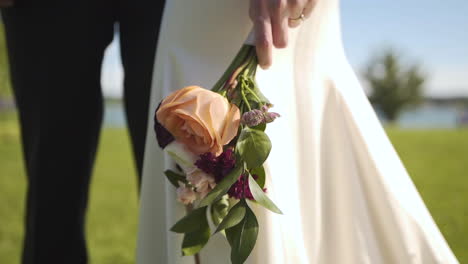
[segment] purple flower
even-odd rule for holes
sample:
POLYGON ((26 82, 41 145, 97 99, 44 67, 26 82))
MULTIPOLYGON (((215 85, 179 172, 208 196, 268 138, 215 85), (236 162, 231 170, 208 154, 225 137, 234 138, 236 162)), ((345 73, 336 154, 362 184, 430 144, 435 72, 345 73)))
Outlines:
POLYGON ((266 105, 263 105, 261 109, 263 113, 264 117, 264 122, 269 123, 273 122, 276 118, 280 117, 280 114, 273 112, 269 112, 269 109, 274 106, 270 104, 266 105))
POLYGON ((273 112, 267 112, 265 113, 264 114, 264 119, 266 123, 270 123, 274 121, 277 118, 281 116, 277 113, 273 112))
POLYGON ((268 111, 271 106, 272 105, 263 105, 260 110, 258 109, 254 109, 243 114, 241 120, 242 124, 246 125, 250 127, 253 127, 263 123, 270 123, 272 122, 277 118, 281 116, 277 113, 273 112, 268 112, 268 111))
POLYGON ((274 106, 270 104, 266 104, 262 106, 261 109, 263 112, 268 112, 269 108, 273 107, 274 106))
POLYGON ((241 122, 246 125, 250 127, 256 126, 264 122, 264 116, 262 111, 258 109, 253 109, 253 110, 246 112, 242 115, 241 122))

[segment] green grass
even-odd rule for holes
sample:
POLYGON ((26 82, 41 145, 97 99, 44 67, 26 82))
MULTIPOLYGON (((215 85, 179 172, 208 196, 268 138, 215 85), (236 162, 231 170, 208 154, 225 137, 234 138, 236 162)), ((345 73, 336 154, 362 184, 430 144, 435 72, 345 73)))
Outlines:
MULTIPOLYGON (((388 132, 432 214, 461 263, 468 263, 468 252, 464 250, 468 244, 468 194, 468 179, 466 179, 468 168, 468 130, 412 131, 393 129, 388 132)), ((104 129, 102 134, 99 154, 93 179, 87 225, 88 245, 92 263, 105 264, 134 263, 137 215, 136 182, 134 169, 131 158, 127 133, 120 129, 104 129)), ((24 204, 25 180, 17 128, 14 115, 0 118, 0 252, 0 263, 18 263, 23 232, 22 219, 24 204)))
POLYGON ((419 130, 412 131, 392 129, 387 131, 391 139, 437 224, 461 263, 468 263, 468 212, 468 129, 450 130, 419 130))
MULTIPOLYGON (((92 263, 102 264, 119 264, 134 263, 135 247, 137 224, 137 201, 136 174, 130 155, 130 147, 127 134, 123 129, 105 129, 101 136, 101 141, 94 175, 92 181, 91 194, 87 220, 88 247, 92 263)), ((25 188, 25 179, 17 127, 13 117, 4 117, 0 122, 0 263, 19 263, 23 231, 23 216, 25 188)))

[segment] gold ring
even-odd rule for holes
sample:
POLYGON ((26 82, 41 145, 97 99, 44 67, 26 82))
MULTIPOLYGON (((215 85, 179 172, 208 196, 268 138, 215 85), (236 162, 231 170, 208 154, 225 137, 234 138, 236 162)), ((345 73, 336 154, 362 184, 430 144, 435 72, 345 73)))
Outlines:
POLYGON ((303 13, 297 18, 290 18, 290 20, 294 21, 301 20, 302 23, 305 19, 305 15, 303 13))

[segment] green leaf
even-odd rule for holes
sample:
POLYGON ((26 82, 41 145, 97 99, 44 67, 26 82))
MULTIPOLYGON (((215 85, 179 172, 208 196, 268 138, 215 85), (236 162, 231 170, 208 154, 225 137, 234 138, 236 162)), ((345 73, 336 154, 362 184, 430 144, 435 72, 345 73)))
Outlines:
POLYGON ((223 230, 225 231, 226 237, 228 241, 230 246, 231 246, 231 250, 232 250, 234 243, 235 238, 237 233, 236 234, 236 229, 233 227, 223 230))
POLYGON ((250 174, 249 176, 249 186, 252 194, 256 202, 266 208, 273 212, 280 214, 282 214, 281 210, 275 205, 263 191, 250 174))
POLYGON ((189 256, 194 255, 197 253, 205 246, 209 239, 211 235, 210 236, 211 231, 205 217, 205 222, 200 225, 198 230, 195 231, 190 233, 186 233, 183 240, 182 245, 182 254, 185 256, 189 256))
POLYGON ((246 126, 242 131, 240 135, 236 146, 236 150, 244 161, 246 162, 249 169, 256 168, 262 166, 265 161, 268 157, 271 150, 271 142, 267 135, 263 131, 252 129, 246 126))
POLYGON ((258 236, 258 223, 256 218, 254 214, 251 210, 246 203, 244 199, 240 203, 244 203, 246 208, 245 216, 239 224, 231 228, 226 230, 227 235, 229 233, 228 237, 228 241, 230 241, 231 247, 231 262, 234 264, 243 264, 250 254, 254 247, 258 236))
POLYGON ((228 213, 221 223, 217 228, 215 232, 216 233, 222 230, 233 227, 241 222, 245 215, 246 209, 246 204, 242 202, 238 202, 228 213))
POLYGON ((193 255, 197 253, 205 246, 209 239, 211 235, 211 230, 210 230, 206 216, 206 211, 207 207, 203 207, 194 210, 187 215, 176 223, 170 230, 179 233, 185 233, 182 245, 182 255, 187 256, 193 255))
POLYGON ((261 188, 264 188, 266 179, 266 175, 265 170, 263 166, 261 166, 251 170, 250 173, 253 175, 259 176, 258 177, 256 180, 256 181, 261 188))
POLYGON ((216 185, 214 189, 200 202, 200 207, 207 206, 211 204, 215 201, 219 199, 228 192, 229 188, 234 184, 242 173, 243 171, 243 166, 239 165, 238 165, 227 175, 226 175, 222 181, 216 185))
POLYGON ((263 132, 265 131, 266 127, 266 123, 262 123, 256 126, 250 128, 253 129, 259 130, 263 132))
POLYGON ((177 173, 171 170, 165 170, 164 173, 169 181, 170 181, 170 183, 176 187, 179 187, 179 181, 186 183, 187 183, 186 177, 183 175, 177 173))
POLYGON ((229 201, 227 196, 225 195, 218 201, 212 204, 211 209, 211 214, 212 220, 215 225, 219 225, 226 216, 228 214, 229 208, 229 201))
POLYGON ((206 217, 206 211, 207 207, 206 206, 204 207, 198 208, 194 210, 177 222, 170 230, 177 233, 189 233, 193 232, 197 230, 206 222, 207 222, 206 217))
POLYGON ((259 109, 262 105, 270 103, 268 99, 263 94, 256 83, 254 78, 249 78, 248 83, 250 83, 249 88, 251 88, 246 91, 246 96, 253 108, 255 108, 259 109), (251 93, 254 92, 255 96, 251 93))

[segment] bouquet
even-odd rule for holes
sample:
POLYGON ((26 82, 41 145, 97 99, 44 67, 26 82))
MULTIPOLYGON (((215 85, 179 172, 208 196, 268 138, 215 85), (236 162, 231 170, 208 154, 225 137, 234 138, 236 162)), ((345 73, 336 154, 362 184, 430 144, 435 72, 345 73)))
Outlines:
POLYGON ((216 84, 209 90, 196 86, 189 86, 176 91, 165 98, 156 109, 155 118, 155 131, 159 146, 174 159, 177 169, 164 171, 167 178, 177 189, 177 200, 187 206, 187 215, 180 220, 170 230, 184 235, 182 246, 182 255, 187 256, 194 255, 199 264, 198 253, 206 244, 212 235, 219 233, 225 236, 231 247, 231 262, 235 264, 244 263, 253 249, 257 240, 259 224, 251 208, 252 204, 258 204, 276 213, 282 214, 280 210, 267 196, 264 164, 271 150, 271 143, 265 131, 266 125, 278 118, 279 114, 270 111, 272 105, 261 92, 256 84, 255 77, 258 64, 255 46, 244 44, 228 68, 216 84))

